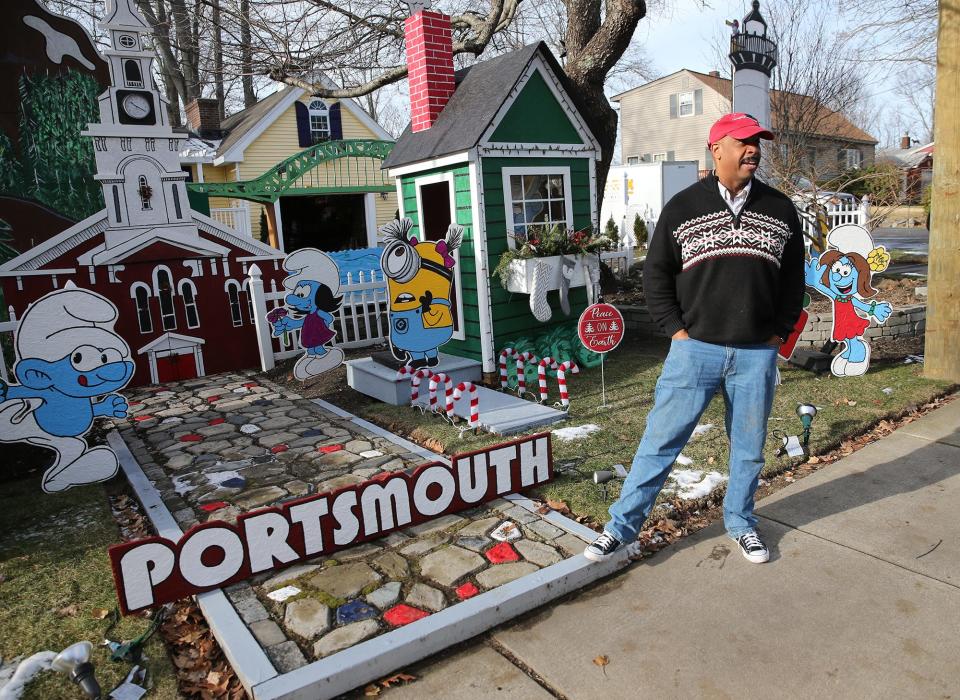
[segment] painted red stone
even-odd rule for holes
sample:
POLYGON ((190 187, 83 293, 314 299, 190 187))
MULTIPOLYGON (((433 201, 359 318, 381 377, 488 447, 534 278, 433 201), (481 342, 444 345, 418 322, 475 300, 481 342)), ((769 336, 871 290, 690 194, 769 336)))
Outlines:
POLYGON ((219 395, 215 395, 207 398, 208 403, 213 403, 220 400, 221 396, 219 395))
POLYGON ((276 445, 271 448, 271 452, 275 454, 281 453, 289 450, 289 446, 281 443, 276 445))
POLYGON ((485 556, 492 564, 499 564, 509 562, 514 562, 519 560, 519 555, 510 543, 506 542, 501 542, 485 552, 485 556))
POLYGON ((226 418, 218 417, 220 418, 215 418, 208 421, 208 425, 212 426, 214 425, 218 425, 226 422, 226 418))
POLYGON ((154 416, 147 414, 143 414, 145 415, 139 415, 134 417, 133 420, 137 422, 141 422, 152 419, 153 417, 154 416))
POLYGON ((196 434, 188 434, 180 437, 179 440, 182 442, 198 442, 203 440, 203 436, 196 434))
POLYGON ((322 453, 327 454, 340 451, 344 449, 343 445, 338 444, 336 445, 327 445, 318 447, 317 451, 322 453))
POLYGON ((246 388, 253 388, 259 386, 256 382, 247 382, 249 383, 244 383, 242 386, 246 388))
POLYGON ((202 511, 208 512, 212 512, 228 506, 228 503, 224 501, 216 501, 214 502, 206 503, 199 506, 202 511))
POLYGON ((468 582, 455 589, 456 594, 460 600, 465 600, 478 594, 479 590, 473 582, 468 582))
POLYGON ((384 614, 384 618, 391 626, 398 627, 411 623, 428 616, 428 612, 403 604, 399 604, 388 610, 384 614))

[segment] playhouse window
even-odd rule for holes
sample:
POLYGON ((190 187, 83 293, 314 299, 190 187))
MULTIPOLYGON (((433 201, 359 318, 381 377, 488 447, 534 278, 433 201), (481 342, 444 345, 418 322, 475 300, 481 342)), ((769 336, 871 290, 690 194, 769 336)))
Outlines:
POLYGON ((175 311, 173 301, 173 293, 172 284, 169 273, 163 269, 157 270, 157 279, 158 295, 160 307, 163 331, 176 330, 176 322, 175 311))
POLYGON ((143 87, 143 82, 141 70, 137 62, 133 60, 126 60, 124 63, 124 68, 125 82, 128 87, 143 87))
POLYGON ((243 325, 243 320, 239 295, 239 284, 235 281, 231 280, 227 285, 226 289, 229 303, 232 322, 233 326, 237 327, 243 325))
POLYGON ((572 223, 568 205, 566 174, 560 173, 510 174, 509 176, 509 198, 512 221, 512 229, 515 234, 526 234, 531 227, 562 225, 569 228, 572 223))
POLYGON ((196 301, 196 290, 194 284, 189 280, 182 280, 180 283, 180 294, 183 301, 185 313, 187 321, 187 327, 192 329, 200 326, 198 311, 196 301))
POLYGON ((153 331, 152 320, 149 304, 149 298, 150 294, 149 289, 146 285, 140 284, 134 286, 133 295, 135 300, 139 329, 141 333, 149 333, 153 331))
POLYGON ((330 136, 329 116, 329 112, 328 108, 322 100, 313 100, 308 106, 312 142, 316 143, 329 140, 330 136))

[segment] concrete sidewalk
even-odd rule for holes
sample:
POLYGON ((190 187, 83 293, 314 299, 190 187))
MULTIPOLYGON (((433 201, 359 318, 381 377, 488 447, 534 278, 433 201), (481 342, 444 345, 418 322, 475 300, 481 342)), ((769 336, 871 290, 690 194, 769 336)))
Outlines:
POLYGON ((388 693, 392 700, 430 697, 587 698, 960 698, 960 462, 960 401, 955 401, 760 502, 757 512, 772 555, 769 565, 748 564, 716 524, 566 602, 548 607, 528 618, 497 629, 486 638, 452 656, 411 669, 421 680, 388 693), (610 658, 604 670, 592 662, 599 654, 610 658))

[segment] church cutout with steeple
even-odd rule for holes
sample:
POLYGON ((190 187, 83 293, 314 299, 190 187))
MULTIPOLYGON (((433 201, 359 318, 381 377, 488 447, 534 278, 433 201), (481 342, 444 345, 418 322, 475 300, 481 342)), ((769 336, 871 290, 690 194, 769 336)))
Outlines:
POLYGON ((32 301, 69 282, 101 293, 115 303, 121 315, 116 328, 136 353, 137 371, 132 384, 160 383, 259 365, 251 299, 246 284, 248 266, 258 263, 268 286, 284 276, 279 264, 283 256, 278 250, 231 229, 190 208, 185 183, 189 175, 180 167, 179 152, 186 134, 175 132, 168 122, 167 103, 153 81, 154 53, 144 49, 143 36, 152 31, 131 0, 107 0, 106 14, 100 25, 108 34, 110 47, 102 52, 108 64, 112 83, 99 98, 100 123, 90 124, 82 134, 93 141, 97 179, 103 194, 105 208, 0 267, 4 298, 18 318, 32 301))

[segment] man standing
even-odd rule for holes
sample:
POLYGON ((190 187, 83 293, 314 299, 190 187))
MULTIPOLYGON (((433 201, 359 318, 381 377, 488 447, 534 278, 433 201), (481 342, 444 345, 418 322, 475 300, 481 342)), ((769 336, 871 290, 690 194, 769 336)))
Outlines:
POLYGON ((722 392, 726 408, 725 423, 730 442, 729 479, 724 504, 724 523, 729 536, 737 541, 745 558, 758 564, 769 560, 769 553, 756 531, 753 509, 776 380, 777 347, 790 333, 800 313, 804 291, 804 246, 799 218, 789 197, 753 178, 760 162, 760 139, 774 138, 751 115, 737 113, 724 116, 711 127, 708 144, 715 163, 714 173, 676 195, 662 210, 644 266, 643 284, 649 309, 672 343, 656 388, 654 405, 648 417, 646 428, 619 499, 609 509, 611 518, 604 531, 584 552, 586 558, 600 562, 637 537, 675 460, 716 391, 722 392))

